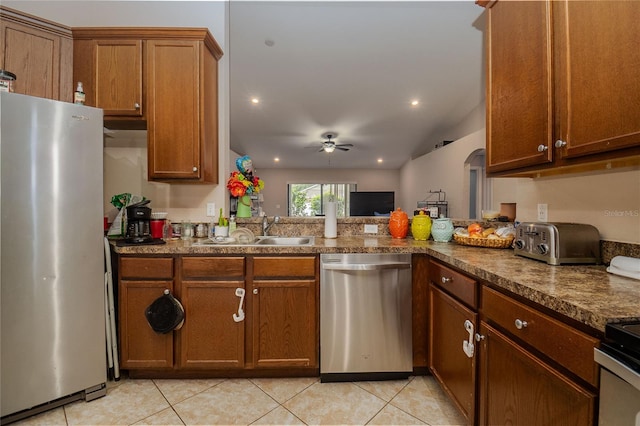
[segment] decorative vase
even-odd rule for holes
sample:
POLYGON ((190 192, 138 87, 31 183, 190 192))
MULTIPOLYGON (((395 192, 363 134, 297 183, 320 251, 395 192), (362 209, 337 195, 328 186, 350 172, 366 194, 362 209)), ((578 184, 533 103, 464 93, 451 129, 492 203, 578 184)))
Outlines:
POLYGON ((431 233, 431 218, 422 211, 418 212, 420 214, 413 217, 411 225, 411 229, 414 240, 426 241, 429 237, 431 233))
POLYGON ((454 228, 451 219, 442 216, 438 219, 434 219, 431 231, 434 241, 439 242, 449 242, 452 238, 454 232, 454 228))
POLYGON ((399 208, 395 209, 397 210, 390 214, 389 227, 390 234, 394 238, 405 238, 408 232, 409 222, 407 214, 399 208))
POLYGON ((242 195, 244 196, 238 197, 236 217, 241 218, 251 218, 251 200, 249 195, 242 195))

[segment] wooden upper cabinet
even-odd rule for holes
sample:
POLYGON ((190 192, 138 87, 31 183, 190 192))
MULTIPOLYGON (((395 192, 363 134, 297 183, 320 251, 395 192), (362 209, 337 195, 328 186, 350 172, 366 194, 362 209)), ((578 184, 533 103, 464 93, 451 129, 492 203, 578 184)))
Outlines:
POLYGON ((558 124, 557 139, 566 142, 566 146, 562 148, 561 155, 567 158, 573 158, 632 147, 640 147, 640 46, 640 32, 637 27, 640 20, 640 1, 626 1, 601 2, 595 1, 579 2, 563 1, 553 3, 556 55, 556 75, 558 124))
POLYGON ((0 39, 0 68, 16 74, 17 78, 13 85, 16 93, 70 102, 73 100, 72 68, 73 64, 73 45, 70 28, 65 26, 29 15, 4 7, 0 7, 0 30, 2 35, 0 39))
POLYGON ((89 40, 79 39, 74 42, 75 63, 74 72, 75 81, 82 81, 86 97, 85 104, 103 109, 106 122, 113 118, 134 117, 143 118, 142 67, 142 40, 89 40))
POLYGON ((84 82, 87 104, 105 109, 105 126, 114 129, 146 129, 148 146, 148 179, 154 181, 188 183, 218 183, 218 61, 222 55, 222 51, 207 29, 199 28, 74 28, 74 80, 84 82))
POLYGON ((150 178, 189 179, 198 179, 202 172, 200 164, 202 154, 201 149, 200 125, 201 119, 200 88, 200 64, 202 60, 201 43, 196 41, 168 40, 149 40, 147 44, 146 62, 147 66, 147 81, 153 83, 148 85, 149 111, 149 150, 148 157, 150 178))
POLYGON ((487 13, 487 170, 492 175, 533 176, 540 172, 583 171, 606 167, 606 163, 628 165, 630 161, 640 161, 640 104, 635 94, 640 92, 640 74, 636 72, 640 64, 640 34, 637 30, 637 23, 640 18, 640 2, 629 1, 603 2, 580 2, 563 0, 529 2, 497 1, 490 4, 487 13))
POLYGON ((499 1, 490 8, 487 15, 487 132, 487 169, 490 173, 552 162, 552 132, 553 128, 552 107, 552 90, 550 8, 549 3, 542 1, 519 2, 499 1))

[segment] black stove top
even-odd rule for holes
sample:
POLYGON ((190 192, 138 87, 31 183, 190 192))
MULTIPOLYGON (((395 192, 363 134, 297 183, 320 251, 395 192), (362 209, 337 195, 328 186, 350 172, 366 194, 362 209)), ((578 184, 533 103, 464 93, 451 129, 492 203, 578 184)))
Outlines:
POLYGON ((622 358, 626 363, 637 371, 640 371, 640 320, 617 323, 610 323, 605 326, 605 341, 602 345, 602 349, 618 358, 622 358))

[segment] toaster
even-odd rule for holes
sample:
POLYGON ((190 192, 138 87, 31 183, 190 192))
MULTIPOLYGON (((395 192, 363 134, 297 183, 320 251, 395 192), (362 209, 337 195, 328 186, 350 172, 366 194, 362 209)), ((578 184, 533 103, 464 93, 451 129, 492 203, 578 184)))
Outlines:
POLYGON ((595 264, 600 263, 600 236, 598 230, 593 225, 574 223, 522 222, 516 228, 516 235, 514 245, 514 254, 546 262, 551 265, 570 264, 595 264))

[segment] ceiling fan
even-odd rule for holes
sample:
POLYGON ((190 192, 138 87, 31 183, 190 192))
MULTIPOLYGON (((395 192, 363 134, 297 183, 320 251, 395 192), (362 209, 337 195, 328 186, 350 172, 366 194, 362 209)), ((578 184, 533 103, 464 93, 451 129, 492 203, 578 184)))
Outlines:
POLYGON ((350 144, 335 144, 337 143, 331 139, 337 135, 330 133, 328 133, 322 136, 327 138, 327 140, 322 142, 322 147, 319 152, 323 152, 332 153, 336 149, 344 151, 348 151, 354 145, 350 144))

